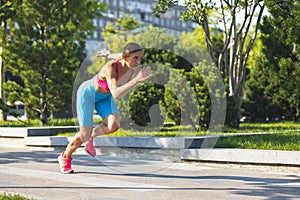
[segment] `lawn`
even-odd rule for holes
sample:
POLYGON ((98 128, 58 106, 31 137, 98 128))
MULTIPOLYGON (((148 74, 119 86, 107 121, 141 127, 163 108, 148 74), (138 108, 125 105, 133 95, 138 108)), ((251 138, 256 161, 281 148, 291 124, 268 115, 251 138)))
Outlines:
MULTIPOLYGON (((41 124, 40 120, 36 119, 36 120, 16 121, 0 121, 0 127, 40 127, 41 125, 41 124)), ((42 125, 45 126, 74 126, 76 122, 76 119, 72 118, 73 119, 51 119, 49 120, 47 125, 42 125)))
POLYGON ((219 139, 215 147, 216 148, 230 148, 253 149, 276 150, 287 150, 300 151, 300 123, 292 122, 280 122, 276 123, 242 123, 239 130, 229 129, 225 132, 232 133, 230 132, 241 133, 258 132, 269 133, 267 134, 263 134, 247 136, 223 137, 219 139))
POLYGON ((33 198, 29 198, 22 196, 18 194, 11 194, 3 193, 1 194, 0 195, 0 200, 33 200, 33 198))
POLYGON ((232 148, 249 149, 253 149, 276 150, 283 150, 300 151, 300 132, 288 131, 286 132, 280 132, 269 134, 256 135, 246 136, 224 137, 220 138, 215 146, 215 148, 232 148))
MULTIPOLYGON (((202 136, 214 134, 218 134, 222 135, 227 134, 239 134, 239 136, 229 137, 220 137, 220 138, 214 148, 230 148, 253 149, 280 150, 289 150, 300 151, 300 123, 292 122, 279 122, 277 123, 242 123, 239 129, 232 129, 224 128, 223 132, 219 133, 210 133, 206 131, 202 131, 194 132, 189 131, 189 127, 185 127, 179 131, 180 126, 165 125, 161 130, 145 131, 141 131, 125 130, 121 129, 114 133, 108 136, 119 136, 123 137, 128 136, 140 136, 163 137, 169 137, 192 136, 202 136), (264 134, 247 135, 242 133, 262 133, 264 134)), ((75 133, 69 133, 68 136, 72 136, 75 133)), ((66 134, 60 134, 63 136, 66 134)))
MULTIPOLYGON (((144 131, 130 130, 120 129, 116 132, 108 136, 112 137, 117 136, 123 137, 130 136, 168 137, 200 136, 220 134, 220 135, 229 134, 258 133, 263 133, 265 134, 253 135, 248 135, 229 137, 220 137, 215 147, 218 148, 231 148, 254 149, 284 150, 300 150, 300 123, 294 122, 278 122, 276 123, 241 123, 239 129, 224 128, 222 132, 216 133, 212 133, 205 131, 192 131, 191 127, 186 126, 184 127, 176 126, 169 123, 165 124, 162 128, 144 131)), ((39 120, 31 121, 25 123, 20 122, 0 122, 0 126, 10 127, 27 126, 39 126, 39 120)), ((63 119, 59 120, 50 120, 48 126, 74 126, 76 121, 75 119, 63 119)), ((77 134, 73 132, 71 133, 63 133, 57 135, 59 136, 72 136, 77 134)))

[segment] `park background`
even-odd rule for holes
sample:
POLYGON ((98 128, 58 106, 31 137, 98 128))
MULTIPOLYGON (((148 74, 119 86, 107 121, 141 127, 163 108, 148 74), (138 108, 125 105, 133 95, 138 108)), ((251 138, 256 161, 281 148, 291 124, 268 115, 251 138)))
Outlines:
MULTIPOLYGON (((150 82, 134 90, 130 97, 127 112, 120 110, 121 117, 126 118, 129 114, 134 123, 130 128, 142 127, 151 124, 159 127, 167 121, 175 125, 180 125, 183 114, 195 125, 195 118, 200 118, 195 127, 198 131, 207 130, 211 121, 211 105, 210 92, 202 74, 197 71, 197 67, 205 66, 207 76, 213 83, 216 78, 209 70, 218 70, 222 77, 225 91, 216 90, 216 95, 226 99, 226 110, 224 124, 226 128, 241 128, 240 122, 288 122, 294 124, 299 123, 300 107, 299 77, 300 72, 299 59, 299 1, 195 1, 189 0, 180 2, 186 11, 181 13, 181 19, 197 25, 192 32, 182 32, 179 37, 168 33, 164 30, 150 25, 145 29, 139 29, 143 23, 127 13, 116 19, 115 23, 106 24, 102 31, 104 41, 112 52, 121 52, 125 42, 138 41, 141 45, 154 48, 146 48, 143 63, 154 63, 154 73, 163 73, 167 68, 168 77, 167 84, 177 87, 180 94, 181 84, 172 74, 174 70, 183 76, 195 93, 200 112, 198 116, 188 110, 189 105, 182 105, 174 93, 165 87, 150 82), (199 61, 197 57, 204 49, 213 61, 208 68, 206 61, 199 61), (159 104, 155 111, 160 114, 153 121, 148 114, 151 106, 159 104)), ((91 20, 102 17, 110 5, 99 1, 44 1, 34 2, 33 1, 1 1, 1 67, 3 88, 1 86, 3 119, 9 114, 18 118, 21 114, 12 109, 14 102, 21 102, 25 106, 27 118, 31 120, 38 119, 42 125, 46 125, 55 118, 72 118, 72 101, 74 97, 74 83, 84 62, 86 67, 81 80, 89 78, 97 73, 107 60, 88 55, 85 49, 85 42, 95 29, 91 20), (90 64, 86 64, 87 56, 90 64)), ((179 5, 177 1, 159 0, 153 8, 153 14, 158 17, 179 5)), ((120 101, 119 107, 124 108, 124 102, 120 101)))

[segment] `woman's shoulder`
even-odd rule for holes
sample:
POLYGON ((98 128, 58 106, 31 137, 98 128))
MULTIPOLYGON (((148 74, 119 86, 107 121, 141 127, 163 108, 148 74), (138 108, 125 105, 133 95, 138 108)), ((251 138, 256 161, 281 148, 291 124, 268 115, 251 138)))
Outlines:
POLYGON ((117 62, 117 60, 115 59, 111 60, 106 64, 110 67, 115 67, 117 62))
POLYGON ((112 60, 107 63, 107 67, 105 71, 106 71, 105 74, 108 75, 110 74, 111 75, 115 76, 116 72, 116 66, 117 60, 112 60))
POLYGON ((115 61, 113 60, 111 60, 105 63, 105 64, 100 71, 99 70, 98 76, 103 77, 105 77, 107 73, 113 71, 113 70, 115 67, 115 61))

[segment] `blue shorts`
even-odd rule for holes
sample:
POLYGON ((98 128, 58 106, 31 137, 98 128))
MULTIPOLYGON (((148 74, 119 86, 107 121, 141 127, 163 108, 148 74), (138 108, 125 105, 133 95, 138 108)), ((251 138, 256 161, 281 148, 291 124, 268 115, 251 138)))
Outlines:
POLYGON ((78 121, 80 126, 92 126, 93 124, 93 116, 94 110, 96 110, 99 116, 103 119, 110 114, 114 113, 118 113, 118 109, 116 104, 111 94, 103 94, 99 92, 97 92, 94 85, 95 83, 95 79, 93 78, 82 83, 79 88, 77 92, 77 104, 76 102, 77 115, 78 121))

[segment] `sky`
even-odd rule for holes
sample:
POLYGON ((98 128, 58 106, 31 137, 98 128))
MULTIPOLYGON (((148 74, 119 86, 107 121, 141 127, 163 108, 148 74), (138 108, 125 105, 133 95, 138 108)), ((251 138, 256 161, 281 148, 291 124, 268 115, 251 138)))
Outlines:
MULTIPOLYGON (((269 13, 266 7, 265 8, 263 14, 263 16, 268 15, 269 15, 269 13)), ((184 5, 185 0, 178 0, 179 4, 180 5, 184 5)), ((243 16, 239 16, 241 17, 237 17, 238 22, 240 20, 242 23, 243 16)), ((219 4, 220 0, 214 0, 211 2, 217 2, 215 3, 219 4)))

